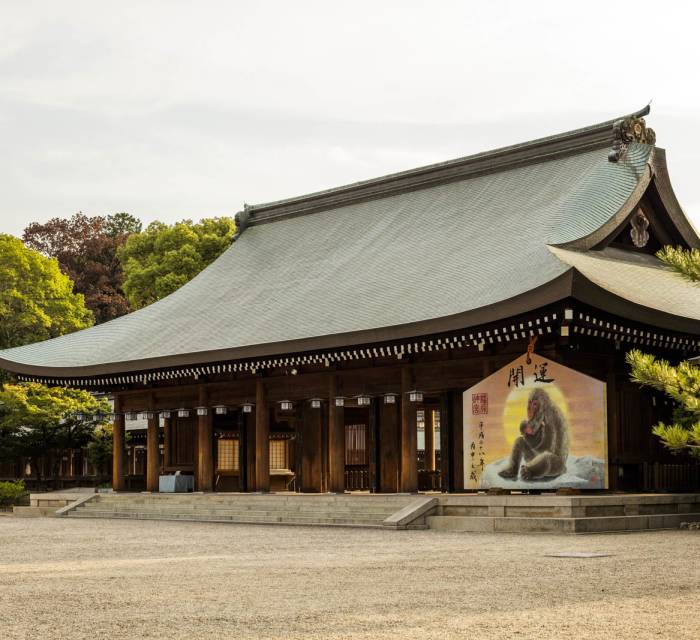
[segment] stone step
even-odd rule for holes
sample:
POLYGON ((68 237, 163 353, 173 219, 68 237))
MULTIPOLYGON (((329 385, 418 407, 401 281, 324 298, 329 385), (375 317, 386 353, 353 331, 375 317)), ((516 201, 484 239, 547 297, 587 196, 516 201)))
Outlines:
POLYGON ((161 514, 150 512, 108 512, 76 510, 69 513, 67 517, 78 518, 99 518, 122 519, 157 520, 212 522, 224 522, 242 524, 273 524, 306 525, 350 526, 367 527, 381 527, 381 520, 356 518, 329 517, 323 518, 291 516, 280 515, 273 517, 231 516, 227 517, 220 514, 161 514))
POLYGON ((351 496, 339 497, 313 496, 287 498, 282 496, 258 496, 252 497, 242 496, 212 496, 208 494, 201 495, 193 494, 176 494, 160 497, 149 495, 141 496, 133 495, 129 496, 119 495, 99 496, 99 501, 130 502, 144 504, 169 502, 174 503, 190 503, 194 497, 201 503, 209 504, 234 502, 244 504, 268 504, 272 503, 293 505, 322 504, 334 505, 341 504, 360 504, 381 507, 392 507, 409 503, 414 497, 385 499, 370 497, 355 497, 351 496))
POLYGON ((661 529, 674 529, 680 527, 681 522, 700 522, 700 514, 664 514, 666 515, 611 516, 571 518, 551 517, 500 517, 478 516, 428 516, 426 520, 428 527, 433 530, 471 532, 518 532, 585 533, 661 529))
POLYGON ((198 514, 248 517, 272 517, 282 514, 289 516, 310 517, 322 517, 331 516, 351 518, 370 518, 381 521, 387 518, 392 512, 385 513, 369 512, 358 510, 313 510, 295 511, 279 509, 264 509, 249 510, 221 508, 217 509, 179 509, 175 507, 166 509, 162 508, 151 508, 147 509, 135 507, 125 508, 103 507, 99 505, 77 507, 76 511, 82 511, 106 513, 150 513, 166 515, 171 514, 185 514, 189 516, 197 516, 198 514))
POLYGON ((56 511, 61 506, 15 506, 13 509, 13 515, 17 517, 53 517, 56 511))

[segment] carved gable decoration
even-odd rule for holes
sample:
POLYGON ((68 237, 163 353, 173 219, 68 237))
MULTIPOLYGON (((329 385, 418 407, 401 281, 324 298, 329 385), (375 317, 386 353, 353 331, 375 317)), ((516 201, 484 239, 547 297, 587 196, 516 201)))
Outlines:
POLYGON ((650 237, 648 230, 650 224, 648 219, 640 207, 633 215, 630 222, 630 236, 635 247, 642 248, 646 246, 650 237))
POLYGON ((656 142, 656 135, 653 129, 646 126, 645 118, 631 116, 626 118, 616 121, 613 126, 614 141, 612 150, 607 157, 610 162, 617 162, 622 156, 630 143, 635 142, 654 146, 656 142))

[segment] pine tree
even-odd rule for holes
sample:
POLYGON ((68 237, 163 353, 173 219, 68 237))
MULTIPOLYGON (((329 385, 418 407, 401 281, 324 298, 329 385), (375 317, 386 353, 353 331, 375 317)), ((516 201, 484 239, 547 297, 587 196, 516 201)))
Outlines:
MULTIPOLYGON (((666 361, 633 349, 627 354, 626 358, 631 367, 631 380, 662 392, 671 398, 676 405, 672 424, 659 423, 653 427, 653 433, 661 439, 666 447, 675 453, 688 452, 700 460, 700 368, 688 362, 682 362, 675 367, 666 361)), ((659 259, 672 269, 693 283, 700 283, 700 251, 696 249, 688 250, 678 247, 666 246, 656 254, 659 259)))

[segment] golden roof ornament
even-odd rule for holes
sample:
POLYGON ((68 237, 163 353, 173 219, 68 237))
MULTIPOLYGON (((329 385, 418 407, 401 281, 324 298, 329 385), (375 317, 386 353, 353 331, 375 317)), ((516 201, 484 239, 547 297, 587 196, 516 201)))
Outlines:
MULTIPOLYGON (((653 129, 647 126, 644 118, 635 114, 619 120, 615 121, 613 125, 613 131, 614 139, 613 148, 607 157, 610 162, 618 162, 626 150, 629 144, 634 142, 651 145, 655 145, 656 139, 656 135, 653 129)), ((646 111, 648 114, 648 107, 646 111)))

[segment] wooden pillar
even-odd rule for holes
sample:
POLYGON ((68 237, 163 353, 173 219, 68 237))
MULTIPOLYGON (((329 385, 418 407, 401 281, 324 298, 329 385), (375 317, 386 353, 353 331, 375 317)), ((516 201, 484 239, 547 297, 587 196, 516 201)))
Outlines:
POLYGON ((151 413, 147 423, 147 444, 146 461, 147 465, 146 482, 146 490, 152 492, 157 492, 159 489, 160 463, 159 446, 159 418, 157 413, 151 413))
POLYGON ((270 488, 269 461, 269 435, 270 431, 269 418, 269 412, 267 406, 265 387, 262 379, 257 379, 256 384, 255 430, 256 464, 256 490, 260 492, 269 492, 270 488))
POLYGON ((434 411, 432 407, 426 406, 424 404, 424 428, 425 450, 425 470, 431 472, 435 471, 435 439, 434 416, 434 411))
POLYGON ((416 408, 415 403, 410 402, 408 392, 412 389, 413 381, 411 367, 404 366, 401 373, 401 491, 410 493, 417 492, 418 485, 417 476, 417 437, 416 408))
POLYGON ((245 492, 249 490, 248 483, 248 474, 247 439, 246 416, 241 409, 237 416, 237 424, 239 436, 239 460, 238 491, 245 492))
POLYGON ((125 488, 125 480, 124 467, 126 455, 125 454, 125 418, 121 410, 121 403, 117 395, 114 399, 114 408, 115 418, 113 424, 113 458, 112 485, 114 491, 123 491, 125 488))
POLYGON ((252 412, 247 414, 243 413, 244 421, 244 427, 246 432, 245 453, 246 457, 247 487, 247 491, 257 491, 256 478, 256 425, 255 414, 252 412))
POLYGON ((209 492, 213 491, 214 474, 213 461, 213 416, 208 406, 208 398, 205 386, 199 386, 199 392, 198 403, 200 407, 205 407, 206 411, 205 415, 197 415, 197 448, 196 457, 197 463, 196 467, 197 489, 199 491, 209 492))
POLYGON ((382 400, 377 398, 372 398, 369 409, 368 432, 369 460, 369 488, 372 493, 377 493, 380 489, 381 462, 379 452, 379 429, 381 404, 382 400))
POLYGON ((328 403, 328 452, 329 478, 328 491, 344 493, 345 487, 345 437, 344 408, 336 406, 335 399, 338 395, 337 374, 331 373, 329 380, 328 403))
POLYGON ((452 449, 451 452, 452 457, 451 462, 452 472, 454 485, 452 490, 459 491, 465 490, 464 473, 464 437, 463 414, 463 392, 460 390, 455 390, 451 392, 452 421, 451 442, 452 449))
POLYGON ((309 402, 305 402, 302 409, 301 444, 302 492, 320 492, 322 488, 322 438, 323 408, 313 408, 309 402))
POLYGON ((164 467, 172 466, 172 446, 173 442, 172 437, 172 419, 169 417, 163 417, 163 434, 164 454, 163 461, 164 467))
POLYGON ((378 428, 379 436, 379 491, 390 493, 398 492, 400 487, 400 441, 399 416, 401 399, 397 397, 394 403, 388 404, 379 399, 381 403, 378 428))
POLYGON ((441 395, 440 412, 441 464, 441 487, 443 492, 450 492, 454 491, 453 462, 453 454, 454 450, 452 436, 454 428, 454 414, 452 402, 451 392, 445 392, 441 395))

